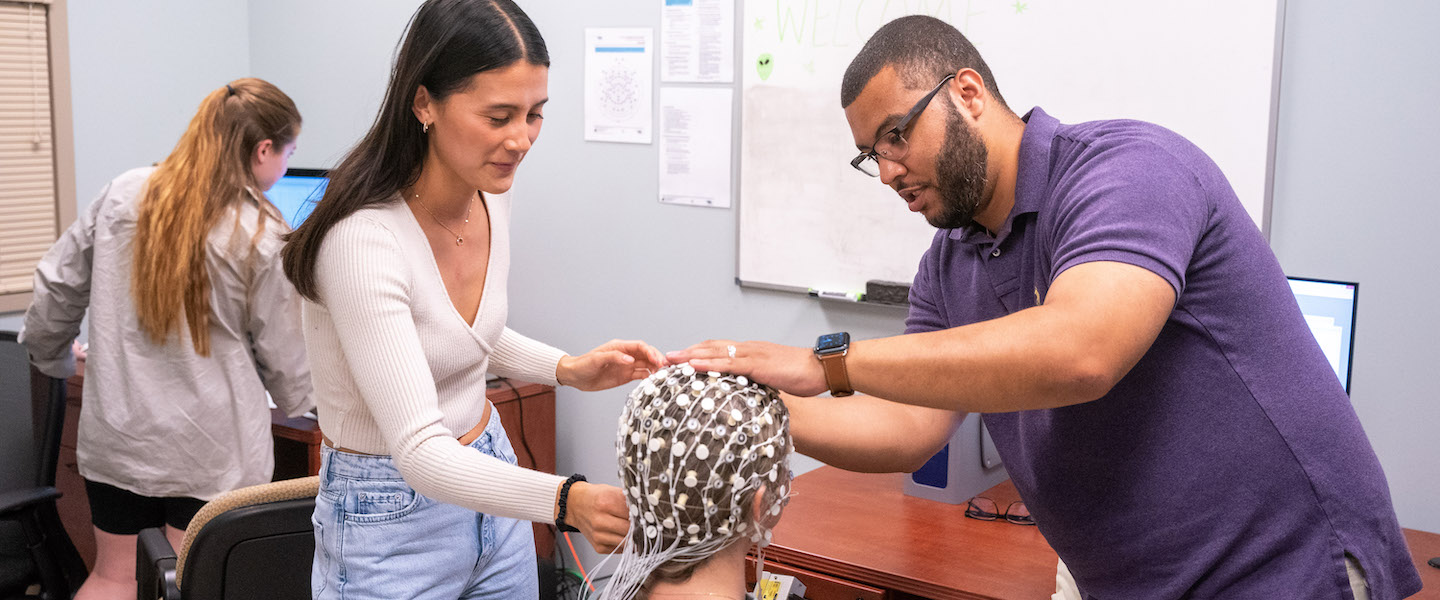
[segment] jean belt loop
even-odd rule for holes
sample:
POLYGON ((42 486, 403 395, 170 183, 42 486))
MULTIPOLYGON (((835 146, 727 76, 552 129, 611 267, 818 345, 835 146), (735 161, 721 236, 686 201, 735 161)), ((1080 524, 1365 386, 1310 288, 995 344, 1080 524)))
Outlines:
POLYGON ((319 484, 322 489, 333 481, 334 476, 330 467, 335 451, 327 447, 322 447, 320 454, 321 458, 319 471, 320 479, 319 484))

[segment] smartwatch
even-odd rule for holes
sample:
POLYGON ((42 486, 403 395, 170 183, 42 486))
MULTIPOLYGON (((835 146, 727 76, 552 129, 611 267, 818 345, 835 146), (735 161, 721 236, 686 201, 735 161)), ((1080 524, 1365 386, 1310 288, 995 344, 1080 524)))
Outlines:
POLYGON ((838 332, 820 336, 814 348, 814 353, 822 366, 828 388, 832 396, 837 397, 849 396, 854 393, 850 383, 846 368, 845 359, 850 343, 850 335, 846 332, 838 332))

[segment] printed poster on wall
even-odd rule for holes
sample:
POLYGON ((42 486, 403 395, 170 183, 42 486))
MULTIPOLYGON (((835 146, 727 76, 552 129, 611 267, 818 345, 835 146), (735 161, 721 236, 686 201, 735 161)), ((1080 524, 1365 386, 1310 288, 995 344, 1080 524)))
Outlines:
POLYGON ((649 144, 652 140, 653 105, 652 101, 653 79, 652 55, 653 30, 649 28, 586 28, 584 129, 585 140, 649 144))
POLYGON ((733 89, 709 87, 667 87, 661 87, 659 175, 658 191, 662 203, 721 208, 731 207, 732 109, 733 89))
POLYGON ((735 7, 734 0, 659 0, 662 4, 661 55, 661 80, 665 82, 700 82, 731 83, 734 78, 735 42, 734 27, 735 7))

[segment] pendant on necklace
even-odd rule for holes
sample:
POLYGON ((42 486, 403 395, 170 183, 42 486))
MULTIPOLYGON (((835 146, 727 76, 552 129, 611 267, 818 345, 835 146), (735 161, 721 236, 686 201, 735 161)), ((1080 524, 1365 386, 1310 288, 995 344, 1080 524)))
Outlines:
POLYGON ((456 240, 456 245, 459 246, 463 245, 464 241, 463 237, 457 237, 456 240))

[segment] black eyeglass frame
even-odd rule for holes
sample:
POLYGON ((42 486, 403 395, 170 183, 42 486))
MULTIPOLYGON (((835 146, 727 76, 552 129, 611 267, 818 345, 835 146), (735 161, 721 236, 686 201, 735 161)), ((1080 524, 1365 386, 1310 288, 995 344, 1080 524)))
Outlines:
POLYGON ((975 500, 982 500, 987 502, 992 506, 998 506, 992 499, 980 496, 969 499, 963 516, 970 518, 985 521, 994 521, 1002 518, 1008 522, 1019 525, 1036 525, 1035 521, 1032 515, 1012 515, 1011 511, 1018 505, 1024 507, 1024 501, 1015 501, 1008 504, 1003 513, 992 512, 975 505, 975 500))
MULTIPOLYGON (((904 117, 893 127, 877 137, 874 148, 870 151, 861 153, 849 162, 852 167, 870 177, 879 177, 878 161, 880 157, 892 161, 902 159, 907 152, 895 157, 885 156, 879 151, 882 141, 889 139, 892 135, 897 141, 908 143, 904 137, 904 133, 914 119, 927 108, 933 97, 956 75, 952 73, 945 76, 930 92, 920 99, 904 117), (865 170, 862 166, 867 159, 874 161, 877 166, 874 173, 865 170)), ((887 145, 894 146, 895 142, 888 142, 887 145)))

